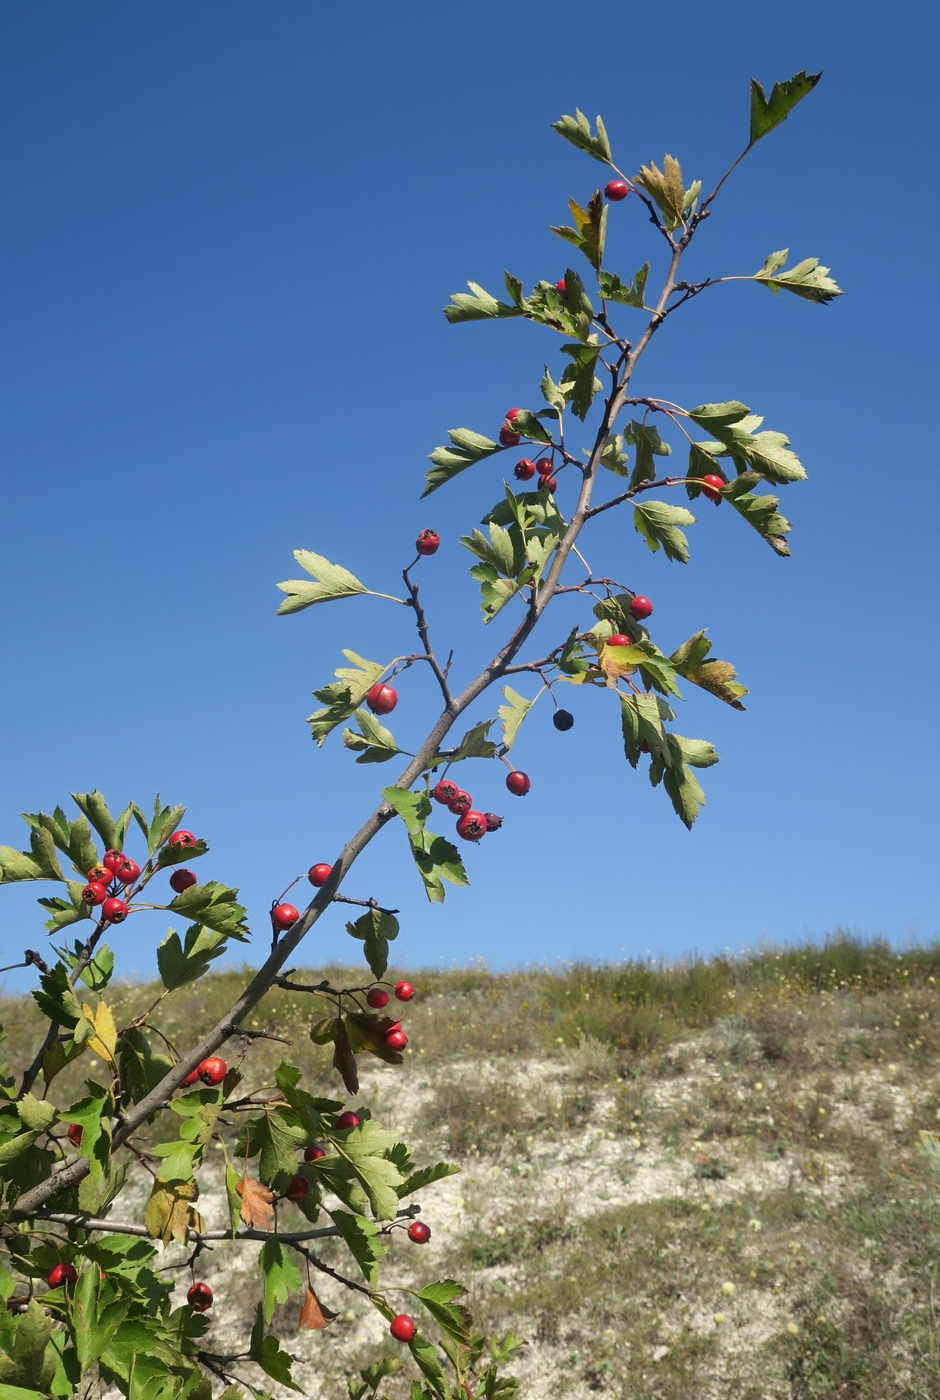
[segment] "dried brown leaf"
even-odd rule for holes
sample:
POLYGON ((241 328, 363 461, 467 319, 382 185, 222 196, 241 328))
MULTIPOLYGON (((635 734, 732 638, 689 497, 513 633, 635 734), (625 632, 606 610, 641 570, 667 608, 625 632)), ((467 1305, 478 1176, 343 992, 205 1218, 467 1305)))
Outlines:
POLYGON ((308 1286, 297 1324, 299 1329, 321 1330, 328 1326, 338 1315, 322 1304, 312 1288, 308 1286))
POLYGON ((237 1184, 235 1188, 242 1201, 240 1214, 242 1222, 251 1227, 270 1230, 274 1225, 273 1193, 261 1183, 250 1178, 246 1175, 237 1184))

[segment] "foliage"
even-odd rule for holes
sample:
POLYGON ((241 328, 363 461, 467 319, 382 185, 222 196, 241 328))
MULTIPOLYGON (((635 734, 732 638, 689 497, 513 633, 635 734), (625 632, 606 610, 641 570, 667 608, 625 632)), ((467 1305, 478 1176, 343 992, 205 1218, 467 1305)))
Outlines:
MULTIPOLYGON (((308 721, 318 746, 343 724, 343 742, 361 764, 409 760, 359 831, 346 842, 304 913, 272 921, 272 952, 214 1025, 182 1050, 165 1029, 169 1006, 251 931, 236 889, 180 868, 207 855, 208 843, 180 829, 185 810, 155 801, 149 818, 134 801, 114 815, 100 792, 72 794, 79 815, 27 813, 28 849, 0 846, 0 883, 41 882, 56 887, 40 899, 48 935, 81 934, 53 946, 55 961, 26 949, 22 965, 36 967, 35 1011, 45 1021, 41 1043, 30 1064, 0 1076, 0 1178, 3 1188, 0 1390, 27 1396, 65 1396, 111 1385, 131 1400, 194 1400, 264 1393, 268 1380, 297 1391, 292 1354, 273 1329, 279 1309, 298 1300, 302 1328, 323 1331, 335 1316, 312 1288, 313 1271, 366 1296, 388 1322, 398 1311, 379 1282, 389 1243, 415 1213, 413 1194, 450 1173, 448 1163, 415 1164, 412 1151, 362 1106, 310 1090, 292 1059, 275 1065, 267 1083, 254 1071, 256 1042, 275 1037, 244 1022, 267 994, 313 998, 305 1029, 310 1044, 329 1048, 333 1069, 349 1095, 358 1095, 361 1056, 402 1064, 400 1020, 374 1000, 400 929, 397 910, 340 892, 358 855, 387 824, 397 827, 431 903, 469 878, 454 842, 429 828, 436 784, 475 761, 511 765, 533 703, 560 684, 578 686, 584 704, 618 706, 626 760, 666 793, 680 819, 691 828, 706 798, 697 774, 719 761, 712 744, 673 729, 685 681, 740 711, 744 690, 731 663, 714 659, 703 631, 669 650, 654 639, 636 588, 604 576, 561 582, 582 531, 603 511, 625 508, 648 550, 666 561, 688 563, 691 510, 647 493, 684 487, 691 500, 717 476, 719 502, 749 523, 783 557, 790 526, 761 484, 784 488, 807 475, 788 438, 736 400, 687 408, 630 389, 648 341, 693 297, 733 276, 681 281, 679 264, 730 171, 707 197, 670 154, 625 182, 669 248, 666 274, 653 295, 648 260, 632 277, 605 267, 610 209, 600 188, 568 204, 572 221, 552 230, 588 264, 530 288, 507 272, 505 302, 473 282, 445 308, 450 323, 520 318, 561 335, 559 362, 538 379, 543 407, 516 407, 486 433, 458 427, 431 454, 425 496, 472 468, 478 481, 502 453, 524 442, 549 465, 534 490, 502 488, 478 527, 463 537, 486 624, 514 619, 492 662, 457 695, 433 645, 411 564, 402 571, 406 598, 370 590, 345 568, 310 550, 294 552, 308 579, 282 582, 281 615, 353 597, 382 598, 411 610, 420 651, 375 663, 348 649, 308 721), (177 1301, 160 1250, 186 1246, 192 1279, 210 1232, 198 1209, 211 1146, 222 1153, 230 1238, 257 1253, 258 1311, 243 1350, 227 1356, 212 1350, 206 1315, 177 1301), (373 981, 365 986, 299 983, 283 970, 310 927, 336 902, 358 906, 346 929, 362 946, 373 981), (120 1010, 111 935, 124 916, 156 907, 175 921, 156 951, 161 984, 154 998, 120 1010), (374 692, 423 662, 441 692, 443 714, 412 754, 375 716, 374 692), (561 592, 590 598, 595 622, 587 631, 568 626, 537 660, 524 649, 561 592), (125 1179, 142 1165, 150 1176, 150 1195, 139 1220, 122 1219, 125 1179), (690 447, 687 474, 660 475, 677 435, 690 447), (504 699, 493 719, 467 713, 493 684, 504 699), (336 1270, 317 1252, 323 1238, 345 1248, 349 1263, 336 1270), (616 329, 609 318, 613 306, 646 319, 639 328, 616 329), (620 492, 597 502, 603 470, 620 479, 620 492), (130 866, 121 849, 140 833, 146 848, 130 866), (574 452, 572 439, 591 418, 586 447, 574 452), (470 726, 455 743, 450 732, 466 713, 470 726), (528 675, 542 686, 533 697, 517 677, 528 675)), ((400 1370, 413 1400, 512 1396, 518 1383, 501 1372, 522 1343, 476 1331, 461 1283, 443 1277, 413 1291, 418 1330, 407 1344, 411 1367, 380 1361, 348 1383, 352 1400, 375 1397, 400 1370)), ((787 253, 774 253, 749 280, 824 305, 840 291, 814 257, 785 269, 787 253)), ((749 149, 784 119, 818 79, 801 74, 770 91, 753 84, 749 149)), ((554 123, 560 136, 618 175, 606 129, 577 112, 554 123)), ((479 818, 456 834, 479 839, 479 818)))

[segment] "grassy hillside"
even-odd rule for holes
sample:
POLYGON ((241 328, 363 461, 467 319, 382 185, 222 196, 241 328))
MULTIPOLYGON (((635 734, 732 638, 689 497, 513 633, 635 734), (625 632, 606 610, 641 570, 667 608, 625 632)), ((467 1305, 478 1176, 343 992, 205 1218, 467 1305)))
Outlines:
MULTIPOLYGON (((839 938, 826 944, 663 968, 637 964, 494 975, 481 968, 411 974, 419 994, 406 1016, 411 1039, 404 1072, 377 1065, 364 1082, 362 1100, 430 1159, 445 1154, 463 1171, 427 1192, 423 1215, 435 1232, 426 1250, 394 1240, 385 1274, 388 1282, 452 1275, 469 1283, 477 1319, 502 1333, 511 1327, 529 1343, 516 1366, 525 1396, 708 1397, 935 1397, 940 1395, 940 1337, 935 1298, 940 1241, 940 1157, 929 1134, 940 1129, 939 946, 896 955, 885 945, 839 938)), ((387 1350, 375 1312, 333 1289, 323 1293, 340 1316, 326 1333, 292 1334, 309 1361, 299 1378, 310 1396, 340 1396, 343 1368, 372 1361, 387 1350)), ((308 1087, 336 1089, 326 1052, 307 1040, 313 998, 276 990, 259 1008, 249 1027, 291 1038, 308 1087)), ((169 998, 154 1019, 172 1043, 188 1044, 225 1010, 244 978, 220 972, 169 998)), ((216 1250, 204 1274, 219 1292, 214 1324, 221 1344, 233 1343, 253 1304, 254 1261, 227 1245, 216 1250)), ((26 998, 0 1006, 9 1061, 20 1064, 39 1040, 40 1020, 26 998)), ((285 1047, 259 1039, 249 1053, 250 1082, 267 1083, 285 1047)), ((108 998, 127 1022, 156 999, 159 987, 127 986, 108 998)), ((283 1334, 294 1332, 293 1309, 284 1308, 283 1334)), ((315 982, 329 969, 297 974, 315 982)))

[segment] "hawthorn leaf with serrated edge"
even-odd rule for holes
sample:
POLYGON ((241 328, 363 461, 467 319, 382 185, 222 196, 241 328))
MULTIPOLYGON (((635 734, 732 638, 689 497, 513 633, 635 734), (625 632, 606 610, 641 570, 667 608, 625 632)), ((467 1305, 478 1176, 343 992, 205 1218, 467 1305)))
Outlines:
POLYGON ((770 481, 780 484, 806 479, 806 473, 796 454, 789 449, 789 440, 784 434, 767 430, 757 433, 751 431, 751 426, 757 426, 763 421, 760 417, 737 414, 733 421, 714 410, 726 409, 735 411, 745 406, 739 404, 719 405, 706 404, 692 409, 688 416, 720 442, 734 461, 741 473, 745 465, 770 481))
POLYGON ((371 1120, 366 1120, 360 1125, 333 1139, 338 1154, 348 1162, 367 1196, 374 1216, 382 1221, 395 1219, 399 1203, 398 1190, 404 1179, 397 1165, 383 1154, 394 1146, 396 1138, 371 1120))
POLYGON ((374 1286, 378 1280, 380 1259, 387 1252, 381 1241, 380 1226, 363 1216, 336 1209, 327 1211, 367 1282, 374 1286))
POLYGON ((238 1217, 249 1227, 267 1230, 273 1229, 275 1218, 273 1193, 268 1187, 246 1175, 239 1179, 231 1168, 234 1181, 230 1183, 227 1174, 226 1184, 229 1195, 229 1208, 234 1219, 236 1211, 235 1203, 231 1198, 232 1190, 240 1203, 237 1212, 238 1217))
MULTIPOLYGON (((149 821, 137 805, 133 803, 133 815, 147 842, 148 854, 152 855, 179 825, 185 813, 184 806, 161 806, 160 794, 154 798, 153 815, 149 821)), ((191 852, 186 852, 186 859, 191 858, 191 852)))
POLYGON ((101 838, 106 848, 121 849, 129 822, 133 811, 133 803, 129 804, 116 819, 111 814, 103 796, 98 790, 91 793, 70 793, 71 797, 101 838))
POLYGON ((364 706, 355 711, 355 718, 360 728, 361 734, 349 729, 344 730, 342 735, 344 746, 361 754, 355 761, 360 764, 385 762, 396 756, 400 752, 392 734, 364 706))
POLYGON ((686 491, 689 499, 696 499, 701 493, 700 481, 704 476, 714 474, 720 476, 724 482, 728 478, 716 458, 723 454, 723 446, 715 441, 705 443, 690 443, 687 476, 693 479, 686 482, 686 491))
POLYGON ((291 1368, 293 1360, 289 1353, 283 1351, 277 1337, 273 1335, 264 1336, 263 1305, 259 1303, 257 1309, 256 1320, 251 1333, 249 1347, 249 1357, 275 1382, 303 1395, 303 1389, 291 1380, 291 1368))
POLYGON ((30 839, 30 853, 19 852, 10 847, 0 846, 0 883, 40 880, 66 881, 60 865, 51 833, 43 827, 31 830, 30 839))
POLYGON ((91 916, 91 911, 81 898, 84 884, 66 880, 68 899, 57 896, 49 897, 40 897, 37 901, 42 907, 50 912, 50 918, 44 922, 44 928, 51 934, 91 916))
POLYGON ((387 666, 365 660, 352 651, 344 649, 343 654, 352 665, 348 667, 338 667, 334 673, 338 680, 312 693, 325 707, 309 716, 307 721, 311 726, 312 736, 320 747, 330 732, 339 724, 348 720, 361 705, 370 689, 387 670, 387 666))
POLYGON ((170 929, 157 949, 158 970, 165 989, 169 991, 200 978, 208 971, 210 962, 226 951, 226 934, 209 929, 200 924, 192 924, 187 931, 183 943, 175 931, 170 929))
POLYGON ((571 391, 569 386, 564 386, 556 384, 547 365, 546 364, 540 386, 542 394, 551 407, 560 413, 563 411, 571 391))
POLYGON ((82 1003, 82 1013, 94 1028, 94 1036, 88 1040, 89 1049, 112 1065, 116 1046, 116 1028, 113 1013, 107 1003, 101 1002, 93 1009, 90 1005, 82 1003))
MULTIPOLYGON (((230 1163, 226 1160, 225 1166, 224 1179, 229 1225, 233 1240, 241 1217, 242 1200, 238 1190, 239 1178, 237 1173, 230 1163)), ((271 1218, 273 1224, 273 1210, 271 1218)))
POLYGON ((678 674, 711 693, 735 709, 743 711, 745 707, 740 702, 740 698, 748 693, 747 688, 736 682, 736 670, 732 664, 715 659, 705 660, 712 644, 703 631, 699 631, 679 647, 669 658, 678 674))
POLYGON ((46 1400, 56 1374, 55 1350, 50 1341, 53 1325, 52 1318, 35 1298, 29 1300, 23 1312, 9 1321, 12 1337, 12 1357, 0 1351, 0 1398, 6 1400, 46 1400))
POLYGON ((625 755, 632 767, 636 768, 642 751, 639 745, 645 741, 653 752, 663 744, 663 712, 657 697, 652 694, 620 694, 622 729, 625 755))
POLYGON ((430 902, 441 903, 445 900, 444 881, 457 886, 468 886, 469 882, 460 854, 450 841, 423 829, 409 837, 413 856, 430 902))
POLYGON ((625 430, 624 435, 625 441, 636 448, 635 466, 628 483, 631 489, 645 481, 655 479, 656 473, 653 456, 670 456, 672 450, 670 445, 663 441, 656 428, 634 420, 625 430))
POLYGON ((667 154, 664 158, 663 171, 659 170, 655 162, 651 160, 648 166, 642 166, 638 175, 634 177, 634 183, 640 185, 658 206, 668 228, 674 227, 680 222, 686 206, 686 196, 680 164, 675 158, 667 154))
POLYGON ((49 1019, 67 1027, 73 1027, 83 1019, 80 1006, 69 981, 68 972, 63 963, 57 963, 49 972, 40 974, 40 989, 33 991, 32 995, 43 1012, 49 1019))
POLYGON ((190 1212, 197 1190, 196 1182, 179 1180, 170 1183, 155 1180, 145 1214, 144 1223, 150 1236, 161 1239, 166 1246, 172 1238, 182 1244, 186 1243, 190 1226, 190 1212))
POLYGON ((246 909, 237 902, 237 890, 214 881, 202 885, 196 884, 175 895, 167 907, 172 912, 180 914, 224 935, 244 941, 248 932, 245 922, 246 909))
POLYGON ((419 1298, 438 1324, 453 1340, 462 1345, 469 1345, 469 1329, 472 1324, 471 1316, 467 1308, 457 1301, 466 1296, 467 1289, 453 1280, 444 1279, 425 1286, 414 1295, 419 1298))
POLYGON ((452 1164, 440 1162, 430 1166, 419 1169, 409 1175, 399 1189, 399 1198, 403 1199, 428 1185, 460 1172, 460 1168, 452 1164))
POLYGON ((496 721, 495 718, 478 722, 464 734, 456 748, 448 751, 443 755, 449 764, 472 758, 490 759, 496 756, 496 745, 488 736, 489 730, 496 721))
POLYGON ((511 751, 520 726, 536 700, 528 700, 520 695, 511 687, 507 685, 501 689, 507 703, 498 708, 498 716, 502 720, 503 744, 503 752, 507 754, 511 751))
POLYGON ((435 466, 426 473, 427 486, 421 498, 430 494, 455 476, 481 460, 502 450, 499 443, 474 431, 462 428, 447 431, 452 445, 435 448, 429 456, 435 466))
POLYGON ((523 566, 524 556, 518 551, 510 532, 491 520, 488 525, 489 539, 484 536, 481 531, 475 528, 470 536, 460 536, 460 543, 470 552, 492 567, 495 572, 511 577, 515 576, 523 566))
POLYGON ((528 440, 540 443, 551 443, 551 435, 539 420, 537 415, 525 409, 518 409, 512 423, 513 430, 528 440))
POLYGON ((485 622, 489 623, 517 594, 528 581, 533 571, 526 570, 515 580, 501 578, 496 568, 488 563, 481 563, 470 568, 470 576, 480 583, 481 601, 481 609, 485 622))
POLYGON ((643 309, 645 289, 651 265, 647 262, 636 273, 632 282, 624 283, 617 274, 602 270, 598 273, 600 293, 603 299, 635 308, 643 309))
POLYGON ((786 251, 770 255, 762 269, 753 278, 769 287, 776 296, 781 289, 790 291, 801 298, 817 304, 828 304, 843 293, 834 280, 828 276, 829 268, 820 266, 818 258, 811 258, 804 260, 785 272, 778 272, 786 258, 786 251))
POLYGON ((605 165, 612 165, 611 151, 606 131, 600 114, 596 119, 597 134, 592 134, 589 119, 576 107, 576 116, 564 115, 552 125, 552 129, 569 142, 605 165))
POLYGON ((432 810, 431 801, 426 793, 414 793, 406 789, 395 787, 387 787, 382 790, 382 796, 393 807, 404 822, 410 835, 414 835, 420 832, 432 810))
POLYGON ((762 85, 755 79, 751 78, 751 97, 749 147, 784 121, 793 109, 816 85, 823 73, 809 74, 802 70, 789 80, 774 83, 769 100, 762 85))
POLYGON ((770 495, 756 495, 749 489, 763 480, 758 473, 744 473, 725 487, 722 495, 763 537, 779 556, 790 557, 790 551, 783 536, 791 530, 791 524, 777 509, 779 502, 777 497, 770 495))
POLYGON ((462 293, 452 294, 450 298, 451 305, 445 306, 442 310, 450 324, 478 320, 515 317, 524 314, 524 307, 514 302, 509 304, 496 299, 477 283, 467 281, 472 294, 462 293))
POLYGON ((585 420, 595 396, 603 387, 602 382, 595 377, 595 370, 600 352, 599 346, 595 342, 596 338, 592 337, 589 343, 581 344, 566 344, 561 347, 562 352, 570 357, 573 362, 562 372, 562 383, 571 386, 571 410, 581 421, 585 420))
POLYGON ((312 605, 370 593, 368 589, 349 571, 308 550, 294 550, 293 556, 303 569, 315 580, 311 583, 305 580, 288 580, 277 584, 278 589, 289 596, 277 608, 278 615, 298 612, 312 605))
POLYGON ((551 231, 579 248, 594 268, 599 271, 603 260, 608 207, 599 188, 589 202, 587 209, 582 208, 572 197, 568 202, 576 227, 552 227, 551 231))
POLYGON ((353 1095, 359 1092, 358 1070, 355 1055, 350 1044, 346 1023, 340 1018, 333 1041, 334 1047, 332 1063, 334 1068, 341 1077, 348 1092, 353 1095))
POLYGON ((366 960, 376 980, 380 980, 384 977, 388 963, 388 943, 398 937, 400 926, 398 920, 394 915, 379 909, 370 909, 353 923, 347 923, 346 928, 350 935, 363 941, 366 960))
POLYGON ((544 281, 537 283, 527 301, 527 317, 566 335, 573 335, 580 341, 586 341, 590 338, 592 329, 593 305, 584 288, 582 280, 573 269, 566 269, 563 292, 555 284, 544 281))
POLYGON ((39 813, 21 813, 23 819, 32 830, 47 830, 55 846, 71 860, 73 867, 82 877, 83 883, 87 872, 98 861, 97 850, 92 838, 89 824, 84 815, 74 822, 69 821, 61 806, 57 806, 53 814, 39 813))
POLYGON ((620 476, 625 477, 629 476, 629 471, 627 467, 627 456, 624 450, 624 440, 622 434, 612 434, 608 439, 600 455, 600 462, 602 466, 620 476))
POLYGON ((267 1324, 271 1323, 276 1305, 287 1302, 291 1293, 302 1293, 305 1285, 298 1266, 293 1256, 279 1240, 273 1238, 264 1242, 261 1248, 259 1259, 263 1280, 263 1295, 265 1320, 267 1324))
POLYGON ((696 519, 686 508, 671 505, 665 502, 645 498, 634 502, 634 525, 652 552, 656 552, 661 546, 669 560, 687 563, 689 558, 688 540, 680 526, 694 524, 696 519))
POLYGON ((710 742, 699 740, 692 740, 667 732, 661 754, 661 768, 655 761, 651 764, 650 777, 654 787, 661 776, 663 784, 676 812, 687 828, 691 829, 700 809, 706 802, 704 791, 692 771, 693 767, 710 767, 720 759, 710 742))

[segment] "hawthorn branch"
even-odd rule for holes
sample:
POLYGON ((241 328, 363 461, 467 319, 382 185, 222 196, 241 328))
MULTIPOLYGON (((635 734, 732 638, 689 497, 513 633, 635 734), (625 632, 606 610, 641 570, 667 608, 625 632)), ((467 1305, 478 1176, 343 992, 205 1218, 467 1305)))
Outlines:
MULTIPOLYGON (((200 1231, 189 1228, 187 1239, 195 1242, 239 1240, 262 1241, 274 1239, 292 1246, 310 1240, 338 1237, 341 1232, 334 1226, 298 1231, 267 1231, 251 1227, 242 1227, 234 1231, 220 1229, 200 1231)), ((152 1238, 146 1226, 135 1222, 89 1216, 81 1213, 59 1212, 38 1212, 35 1219, 96 1232, 125 1234, 145 1238, 152 1238)), ((420 1206, 415 1204, 397 1212, 396 1219, 412 1219, 420 1213, 420 1206)), ((381 1233, 390 1233, 394 1227, 392 1223, 382 1226, 381 1233)))
POLYGON ((418 558, 403 571, 403 579, 409 595, 406 605, 414 610, 418 633, 425 650, 426 657, 438 682, 444 699, 445 707, 450 708, 454 704, 447 677, 450 661, 446 669, 441 668, 430 641, 428 624, 424 610, 419 601, 419 586, 410 579, 410 569, 418 562, 418 558))

